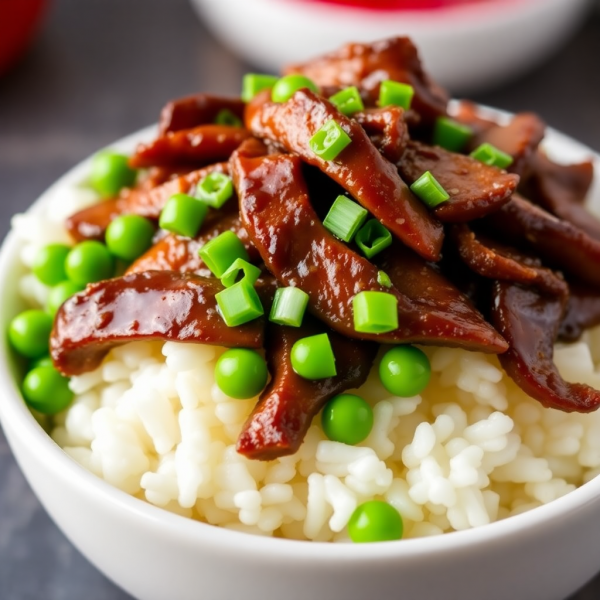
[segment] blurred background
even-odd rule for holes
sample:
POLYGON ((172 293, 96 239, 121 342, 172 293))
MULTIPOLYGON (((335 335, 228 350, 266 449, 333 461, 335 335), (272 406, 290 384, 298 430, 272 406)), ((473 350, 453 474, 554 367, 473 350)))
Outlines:
MULTIPOLYGON (((595 59, 600 56, 600 4, 589 0, 84 0, 0 0, 0 238, 8 232, 11 214, 25 210, 57 177, 98 149, 127 134, 156 121, 161 107, 169 99, 202 90, 237 96, 243 73, 249 70, 276 71, 281 64, 334 48, 344 41, 362 41, 402 33, 412 34, 419 46, 427 69, 456 95, 510 111, 535 110, 550 125, 600 151, 600 80, 595 59)), ((50 521, 20 474, 0 430, 0 600, 124 600, 130 597, 114 587, 77 552, 50 521)), ((600 576, 570 600, 600 599, 600 576)))

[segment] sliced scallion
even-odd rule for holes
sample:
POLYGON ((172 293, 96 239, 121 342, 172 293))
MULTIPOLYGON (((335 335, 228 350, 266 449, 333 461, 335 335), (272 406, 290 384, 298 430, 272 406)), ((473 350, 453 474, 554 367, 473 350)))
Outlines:
POLYGON ((364 105, 362 99, 358 90, 355 86, 351 86, 340 91, 329 98, 329 101, 333 103, 341 113, 347 116, 350 116, 357 112, 364 110, 364 105))
POLYGON ((354 327, 357 332, 378 334, 392 331, 398 328, 398 321, 397 298, 392 294, 386 292, 372 291, 362 291, 353 298, 353 305, 354 327))
POLYGON ((275 295, 269 318, 270 321, 280 325, 284 325, 296 327, 301 326, 305 311, 308 304, 309 298, 308 294, 302 290, 296 287, 277 288, 275 295))
POLYGON ((470 156, 481 162, 490 166, 494 166, 501 169, 505 169, 513 163, 513 158, 489 143, 482 144, 471 153, 470 156))
POLYGON ((221 278, 230 266, 239 258, 249 262, 248 254, 243 244, 235 234, 230 231, 226 231, 202 246, 199 250, 199 255, 210 270, 217 278, 221 278))
POLYGON ((386 80, 381 83, 379 97, 379 106, 382 107, 393 105, 401 107, 407 110, 410 108, 414 94, 414 89, 411 85, 390 80, 386 80))
POLYGON ((195 196, 199 199, 215 209, 221 208, 225 202, 231 198, 233 194, 233 184, 231 178, 223 173, 213 172, 200 181, 196 188, 195 196))
POLYGON ((433 135, 433 143, 446 149, 453 152, 460 152, 465 146, 473 134, 473 130, 469 127, 454 120, 448 117, 442 116, 437 119, 435 123, 433 135))
POLYGON ((253 286, 261 274, 261 269, 241 258, 237 258, 223 274, 221 277, 221 283, 227 288, 231 287, 239 281, 245 281, 253 286))
POLYGON ((243 280, 230 287, 218 292, 215 296, 219 309, 221 315, 228 327, 233 327, 238 326, 253 320, 264 314, 264 310, 259 297, 254 287, 247 282, 243 280))
POLYGON ((330 119, 310 138, 309 143, 311 149, 316 155, 324 160, 334 160, 352 141, 348 135, 334 119, 330 119))
POLYGON ((377 282, 382 286, 387 288, 391 288, 392 287, 392 283, 390 277, 383 271, 378 271, 377 278, 377 282))
POLYGON ((279 77, 262 74, 248 73, 243 77, 241 99, 245 102, 250 102, 262 89, 272 88, 278 80, 279 77))
POLYGON ((187 237, 194 237, 198 232, 208 212, 208 206, 204 203, 193 197, 182 193, 174 195, 168 200, 160 214, 159 225, 162 229, 187 237))
POLYGON ((425 204, 431 208, 433 208, 446 201, 450 198, 449 194, 446 191, 430 172, 431 171, 427 171, 410 186, 411 191, 425 204))
POLYGON ((235 114, 230 110, 225 108, 220 110, 217 114, 215 118, 215 123, 221 125, 233 126, 238 127, 242 127, 243 125, 242 120, 235 114))
POLYGON ((359 228, 363 225, 368 215, 368 211, 345 196, 339 195, 336 199, 324 220, 323 225, 335 236, 345 242, 350 242, 354 237, 359 228))
POLYGON ((358 232, 355 238, 355 242, 366 257, 370 259, 388 247, 392 244, 392 234, 376 219, 370 219, 358 232))

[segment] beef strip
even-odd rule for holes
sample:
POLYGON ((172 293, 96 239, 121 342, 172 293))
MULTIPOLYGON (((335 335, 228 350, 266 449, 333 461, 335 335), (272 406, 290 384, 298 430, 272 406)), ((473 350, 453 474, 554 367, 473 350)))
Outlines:
POLYGON ((209 279, 190 274, 182 274, 169 271, 147 271, 88 285, 87 289, 72 297, 62 305, 56 316, 50 340, 51 355, 55 365, 62 373, 69 376, 81 374, 97 367, 111 348, 129 342, 143 340, 157 340, 200 343, 234 347, 261 348, 263 343, 264 317, 237 327, 228 327, 218 313, 215 295, 224 288, 217 279, 209 279))

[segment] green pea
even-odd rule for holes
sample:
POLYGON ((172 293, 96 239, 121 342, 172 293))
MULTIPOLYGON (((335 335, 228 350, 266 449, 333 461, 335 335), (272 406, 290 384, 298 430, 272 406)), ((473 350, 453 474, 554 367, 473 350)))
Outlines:
POLYGON ((290 74, 279 79, 272 88, 272 102, 286 102, 297 91, 301 89, 306 88, 316 93, 319 93, 319 88, 308 78, 302 75, 296 74, 290 74))
POLYGON ((221 391, 232 398, 241 399, 246 399, 254 397, 265 387, 268 376, 268 372, 266 363, 262 356, 255 351, 247 349, 232 349, 227 351, 219 358, 215 367, 215 380, 221 391))
POLYGON ((69 280, 59 283, 51 288, 48 297, 46 307, 49 313, 54 316, 65 301, 75 294, 83 290, 85 286, 69 280))
POLYGON ((53 362, 50 356, 47 355, 35 360, 31 363, 30 370, 35 369, 33 368, 40 367, 53 366, 53 362))
POLYGON ((17 316, 10 323, 8 332, 9 340, 15 350, 20 354, 29 358, 38 358, 48 353, 49 343, 49 337, 51 332, 53 321, 51 316, 47 313, 41 310, 25 310, 17 316))
POLYGON ((373 425, 373 412, 371 406, 361 397, 351 394, 340 394, 328 401, 322 412, 322 426, 326 435, 330 440, 352 445, 358 444, 368 437, 373 425))
POLYGON ((428 358, 422 351, 415 347, 408 345, 404 346, 396 346, 385 353, 379 367, 379 373, 382 384, 391 393, 400 397, 411 397, 421 393, 428 385, 431 374, 431 368, 428 358))
POLYGON ((63 376, 53 366, 38 366, 31 370, 25 377, 23 384, 23 395, 28 405, 41 413, 51 415, 60 412, 68 407, 72 401, 74 394, 68 387, 69 379, 63 376))
POLYGON ((89 240, 77 244, 69 253, 66 260, 66 271, 70 280, 78 284, 82 285, 110 278, 113 274, 114 270, 114 260, 106 246, 98 241, 89 240))
POLYGON ((67 279, 65 268, 65 261, 67 256, 70 251, 70 247, 63 244, 50 244, 39 250, 33 261, 32 267, 32 271, 40 281, 46 285, 52 286, 67 279))
POLYGON ((373 500, 364 503, 358 506, 353 513, 348 523, 348 532, 353 542, 357 543, 391 541, 401 539, 403 534, 403 521, 398 511, 388 503, 383 501, 373 500))
POLYGON ((290 354, 290 362, 295 373, 304 378, 314 380, 327 378, 336 376, 337 373, 335 361, 335 356, 327 333, 324 333, 299 339, 293 345, 290 354))
POLYGON ((105 234, 106 245, 112 254, 122 259, 131 261, 136 259, 149 249, 151 245, 155 230, 154 226, 149 220, 141 216, 140 215, 123 215, 115 218, 109 225, 105 234))
POLYGON ((92 158, 90 181, 92 187, 103 197, 107 198, 116 196, 122 188, 132 186, 136 178, 136 171, 128 166, 128 157, 124 155, 106 150, 98 153, 92 158))

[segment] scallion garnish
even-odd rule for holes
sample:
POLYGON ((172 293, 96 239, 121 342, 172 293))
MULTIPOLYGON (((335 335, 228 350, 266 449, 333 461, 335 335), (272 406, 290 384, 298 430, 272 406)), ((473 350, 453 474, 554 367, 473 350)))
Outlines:
POLYGON ((241 99, 245 102, 250 102, 262 89, 272 88, 278 80, 277 76, 273 76, 262 74, 249 73, 244 76, 242 82, 242 88, 241 99))
POLYGON ((226 231, 208 242, 199 249, 199 255, 215 277, 221 278, 238 257, 249 262, 248 254, 244 246, 237 236, 232 231, 226 231))
POLYGON ((222 317, 228 327, 233 327, 238 326, 253 320, 264 314, 264 309, 255 288, 246 281, 243 280, 223 290, 215 295, 216 300, 222 317))
POLYGON ((303 318, 309 299, 308 294, 302 290, 296 287, 277 288, 275 295, 269 318, 269 320, 277 324, 297 327, 301 326, 303 318))
POLYGON ((410 186, 411 191, 424 203, 431 208, 433 208, 446 201, 450 198, 449 194, 446 191, 430 172, 431 171, 427 171, 410 186))
POLYGON ((323 225, 334 235, 345 242, 351 242, 359 228, 362 226, 368 215, 368 211, 356 203, 344 196, 340 195, 336 199, 324 220, 323 225))
POLYGON ((392 283, 390 277, 383 271, 378 271, 377 278, 377 282, 382 286, 387 288, 391 288, 392 287, 392 283))
POLYGON ((353 305, 354 327, 357 332, 378 334, 392 331, 398 328, 398 321, 397 298, 392 294, 386 292, 372 291, 362 291, 353 298, 353 305))
POLYGON ((218 112, 215 118, 215 124, 240 127, 244 126, 243 125, 242 120, 235 114, 230 110, 225 108, 218 112))
POLYGON ((261 269, 241 258, 237 258, 223 274, 221 277, 221 282, 226 288, 231 287, 239 281, 245 281, 253 286, 261 274, 261 269))
POLYGON ((393 105, 401 107, 406 110, 410 108, 414 94, 414 88, 410 85, 403 83, 390 80, 386 80, 381 83, 379 97, 379 106, 382 107, 393 105))
POLYGON ((347 116, 350 116, 357 112, 364 110, 364 105, 362 99, 358 90, 355 86, 351 86, 340 91, 329 98, 329 101, 333 103, 341 113, 347 116))
POLYGON ((471 153, 470 156, 481 162, 490 166, 494 166, 501 169, 505 169, 513 163, 513 158, 489 143, 482 144, 471 153))
POLYGON ((352 141, 348 135, 334 119, 330 119, 310 138, 309 143, 311 149, 316 155, 324 160, 334 160, 352 141))
POLYGON ((355 238, 355 242, 366 257, 370 259, 392 244, 392 234, 376 219, 370 219, 358 232, 355 238))
POLYGON ((181 193, 174 195, 168 200, 160 214, 159 225, 161 228, 179 235, 190 237, 195 237, 201 226, 208 212, 208 206, 197 199, 186 194, 181 193))
POLYGON ((221 208, 225 202, 231 198, 233 194, 233 184, 231 178, 223 173, 213 172, 200 181, 196 188, 195 196, 199 199, 215 209, 221 208))
POLYGON ((454 152, 460 152, 465 146, 473 134, 473 130, 469 127, 454 120, 448 117, 442 116, 437 119, 435 123, 433 135, 433 143, 447 150, 454 152))

